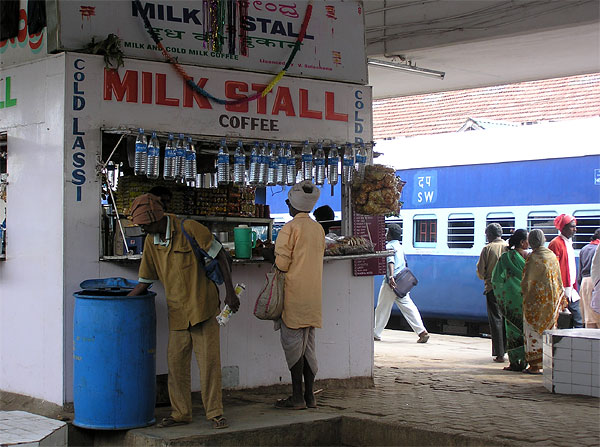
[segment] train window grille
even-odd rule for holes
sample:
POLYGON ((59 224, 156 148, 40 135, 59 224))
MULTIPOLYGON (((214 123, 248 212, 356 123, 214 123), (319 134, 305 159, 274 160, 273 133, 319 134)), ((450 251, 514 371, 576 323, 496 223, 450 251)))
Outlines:
POLYGON ((414 224, 413 232, 414 240, 414 247, 431 247, 435 246, 437 239, 437 219, 433 218, 416 218, 416 216, 413 220, 414 224))
POLYGON ((582 248, 589 243, 592 236, 597 229, 600 228, 600 210, 592 210, 588 211, 578 211, 573 214, 577 221, 577 231, 573 238, 573 248, 577 250, 582 248))
POLYGON ((492 223, 498 223, 502 228, 502 239, 507 240, 514 233, 515 229, 515 216, 511 213, 489 213, 486 218, 486 227, 492 223))
POLYGON ((555 212, 532 212, 528 214, 527 223, 527 231, 530 232, 535 229, 539 229, 543 231, 545 235, 546 243, 549 243, 552 239, 558 235, 558 232, 554 225, 554 219, 558 214, 555 212))
POLYGON ((448 248, 472 248, 474 245, 474 227, 475 221, 472 215, 463 216, 459 215, 450 215, 448 219, 448 248))

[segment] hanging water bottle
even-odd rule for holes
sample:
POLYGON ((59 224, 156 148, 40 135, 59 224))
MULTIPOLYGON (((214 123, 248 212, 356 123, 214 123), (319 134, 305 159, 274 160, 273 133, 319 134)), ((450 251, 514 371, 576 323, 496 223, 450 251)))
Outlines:
POLYGON ((173 139, 173 135, 169 134, 168 140, 165 147, 164 163, 163 172, 163 178, 166 180, 175 180, 175 172, 176 152, 173 139))
POLYGON ((185 175, 185 159, 186 155, 185 146, 185 139, 184 134, 180 133, 178 138, 175 144, 176 155, 175 166, 175 176, 176 180, 180 180, 184 179, 185 175))
POLYGON ((290 143, 287 143, 286 147, 287 167, 287 175, 286 184, 289 186, 295 185, 296 181, 297 172, 296 165, 296 158, 295 153, 290 143))
POLYGON ((269 156, 268 143, 264 143, 260 148, 259 155, 259 175, 258 186, 265 186, 267 182, 268 167, 269 161, 269 156))
POLYGON ((308 180, 312 181, 313 173, 313 157, 312 150, 310 147, 308 140, 305 140, 302 150, 302 174, 303 180, 308 180))
POLYGON ((159 179, 160 153, 160 144, 155 132, 153 132, 150 139, 148 146, 147 155, 147 163, 146 174, 148 178, 153 179, 159 179))
POLYGON ((137 175, 146 175, 147 163, 147 141, 146 137, 144 133, 144 129, 139 128, 135 143, 135 151, 134 174, 137 175))
POLYGON ((245 185, 245 168, 246 160, 245 153, 243 147, 242 141, 238 141, 237 146, 234 153, 234 167, 233 178, 234 184, 239 185, 245 185))
POLYGON ((357 174, 356 172, 358 181, 364 180, 366 163, 367 161, 367 154, 364 143, 360 143, 359 148, 356 153, 356 160, 355 158, 357 174))
POLYGON ((196 151, 191 137, 188 137, 187 142, 185 149, 185 177, 186 181, 191 182, 196 182, 197 170, 196 151))
POLYGON ((325 154, 321 143, 318 143, 315 152, 313 160, 315 167, 315 185, 323 185, 325 180, 325 172, 326 168, 325 163, 325 154))
POLYGON ((287 178, 287 154, 286 149, 281 142, 278 149, 277 172, 277 179, 276 184, 282 186, 286 184, 287 178))
POLYGON ((229 152, 227 148, 226 141, 225 139, 221 139, 221 144, 218 151, 217 162, 217 176, 219 185, 226 185, 230 183, 230 173, 229 152))
POLYGON ((327 175, 328 179, 328 183, 331 185, 335 185, 338 183, 339 167, 339 156, 337 148, 333 143, 329 151, 328 158, 328 171, 327 175))
POLYGON ((251 152, 250 157, 250 166, 248 178, 250 185, 257 185, 259 182, 260 158, 260 153, 259 146, 258 142, 254 142, 251 152))
POLYGON ((269 160, 267 178, 267 186, 275 186, 277 182, 278 166, 278 152, 275 143, 273 143, 269 152, 269 160))
POLYGON ((353 180, 354 172, 354 150, 351 143, 347 143, 344 150, 343 159, 343 163, 342 180, 344 184, 351 184, 353 180))

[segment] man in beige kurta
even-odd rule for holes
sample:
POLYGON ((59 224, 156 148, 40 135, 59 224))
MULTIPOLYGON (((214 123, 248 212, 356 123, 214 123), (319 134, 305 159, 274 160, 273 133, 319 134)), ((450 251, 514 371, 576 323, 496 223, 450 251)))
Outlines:
POLYGON ((318 368, 315 350, 315 328, 322 327, 322 284, 323 258, 325 246, 324 232, 322 226, 311 218, 308 213, 312 210, 320 194, 319 190, 311 181, 304 181, 290 188, 286 202, 293 220, 287 223, 278 234, 275 245, 276 267, 286 273, 283 313, 280 323, 281 341, 291 374, 293 394, 286 399, 277 400, 276 406, 280 408, 300 409, 308 407, 316 408, 316 401, 313 391, 314 378, 318 368), (301 388, 304 377, 304 394, 301 388))

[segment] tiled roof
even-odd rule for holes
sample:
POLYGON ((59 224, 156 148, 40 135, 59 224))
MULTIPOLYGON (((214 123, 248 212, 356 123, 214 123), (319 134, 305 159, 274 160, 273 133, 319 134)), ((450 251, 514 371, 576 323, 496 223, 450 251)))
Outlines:
POLYGON ((456 132, 471 118, 476 117, 480 119, 519 123, 554 121, 600 116, 600 73, 594 74, 527 82, 490 87, 422 95, 373 100, 373 131, 375 140, 405 136, 425 135, 452 132, 456 132))

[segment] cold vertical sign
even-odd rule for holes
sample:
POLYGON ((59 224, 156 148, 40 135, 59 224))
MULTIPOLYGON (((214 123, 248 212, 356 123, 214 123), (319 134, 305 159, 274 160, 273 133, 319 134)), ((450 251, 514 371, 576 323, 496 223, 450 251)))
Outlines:
POLYGON ((77 58, 74 62, 73 82, 72 105, 73 114, 72 123, 72 166, 73 166, 71 182, 76 186, 76 201, 82 201, 82 186, 86 183, 85 160, 85 142, 84 140, 85 132, 80 130, 80 128, 85 128, 78 115, 85 109, 85 92, 83 86, 83 82, 85 79, 85 60, 77 58))
POLYGON ((437 200, 437 170, 429 170, 427 171, 418 171, 414 174, 413 183, 413 194, 412 199, 414 207, 423 207, 435 203, 437 200))

